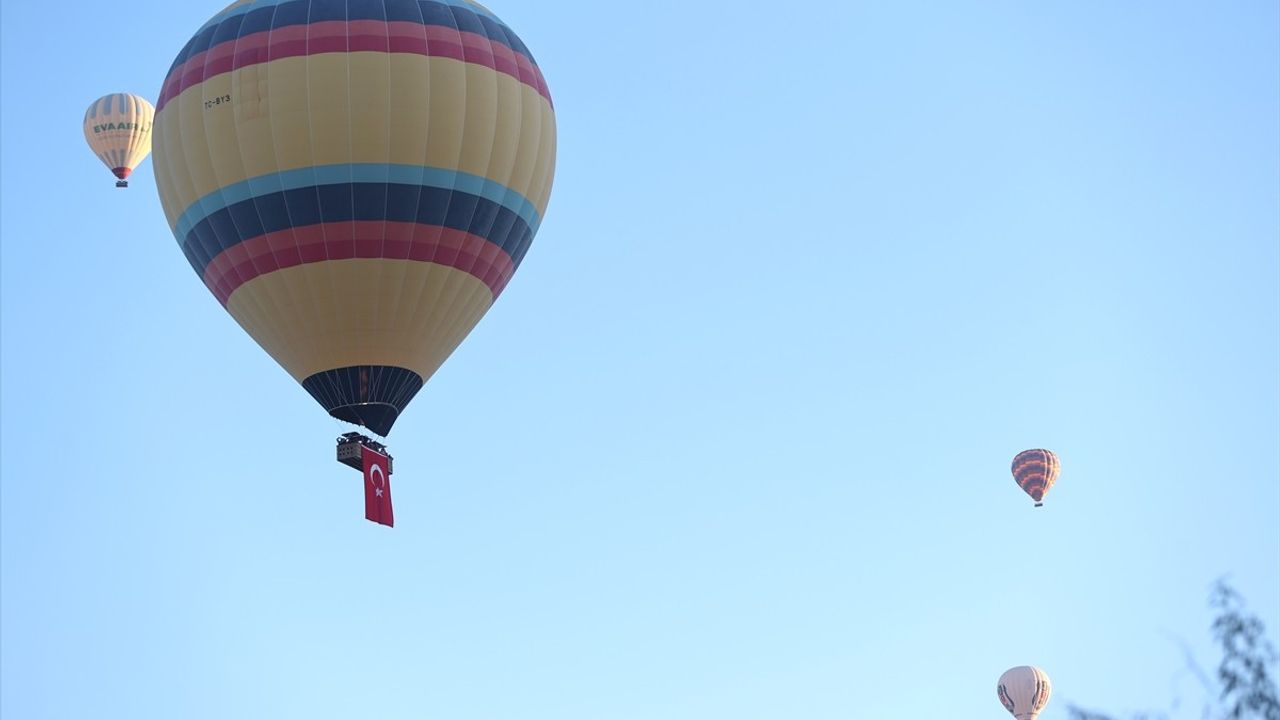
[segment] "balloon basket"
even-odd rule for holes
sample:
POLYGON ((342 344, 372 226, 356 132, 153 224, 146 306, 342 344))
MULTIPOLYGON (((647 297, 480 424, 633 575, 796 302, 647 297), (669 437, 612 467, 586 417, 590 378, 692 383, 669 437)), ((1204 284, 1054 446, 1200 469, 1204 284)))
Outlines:
POLYGON ((118 188, 128 188, 128 181, 124 180, 117 181, 115 186, 118 188))
POLYGON ((336 458, 338 462, 358 470, 364 471, 361 448, 365 446, 387 457, 387 471, 389 475, 393 472, 392 467, 393 458, 389 453, 385 445, 359 433, 350 432, 344 434, 337 438, 336 458))
POLYGON ((1037 502, 1036 504, 1035 502, 1035 507, 1040 508, 1038 507, 1043 507, 1043 502, 1037 502))

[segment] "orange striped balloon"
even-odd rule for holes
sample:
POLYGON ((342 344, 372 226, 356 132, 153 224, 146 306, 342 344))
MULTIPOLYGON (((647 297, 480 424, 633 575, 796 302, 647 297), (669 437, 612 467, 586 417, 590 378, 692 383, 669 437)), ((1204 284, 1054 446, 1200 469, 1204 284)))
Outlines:
POLYGON ((1056 454, 1046 449, 1031 449, 1019 453, 1012 462, 1011 470, 1016 482, 1036 503, 1036 507, 1040 507, 1044 496, 1057 480, 1060 472, 1060 462, 1056 454))

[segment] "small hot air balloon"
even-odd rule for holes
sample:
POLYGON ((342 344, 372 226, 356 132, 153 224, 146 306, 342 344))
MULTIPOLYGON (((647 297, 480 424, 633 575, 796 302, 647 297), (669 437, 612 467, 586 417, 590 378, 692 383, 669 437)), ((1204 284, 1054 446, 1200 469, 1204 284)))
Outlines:
POLYGON ((151 150, 151 137, 154 109, 150 102, 140 96, 127 93, 117 93, 104 96, 93 103, 85 113, 83 129, 88 145, 118 179, 116 187, 128 187, 127 179, 131 172, 147 157, 151 150))
POLYGON ((1013 459, 1011 470, 1016 482, 1036 503, 1035 507, 1041 507, 1043 498, 1056 481, 1060 471, 1060 461, 1054 452, 1044 449, 1032 449, 1021 452, 1013 459))
POLYGON ((1051 694, 1051 683, 1046 673, 1038 667, 1030 666, 1019 666, 1007 670, 999 679, 997 688, 998 696, 1003 706, 1018 720, 1035 720, 1047 704, 1051 694))

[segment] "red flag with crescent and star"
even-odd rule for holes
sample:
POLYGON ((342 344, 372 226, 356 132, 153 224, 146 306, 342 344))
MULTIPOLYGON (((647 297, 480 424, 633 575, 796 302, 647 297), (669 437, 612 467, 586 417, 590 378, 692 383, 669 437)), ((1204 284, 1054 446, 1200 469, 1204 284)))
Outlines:
POLYGON ((388 457, 365 446, 361 446, 364 478, 366 520, 394 527, 394 520, 389 480, 388 457))

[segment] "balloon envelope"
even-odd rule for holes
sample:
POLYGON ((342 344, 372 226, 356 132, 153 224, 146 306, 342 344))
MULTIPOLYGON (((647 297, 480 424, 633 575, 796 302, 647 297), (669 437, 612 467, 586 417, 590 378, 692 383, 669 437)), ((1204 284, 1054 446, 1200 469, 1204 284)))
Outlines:
POLYGON ((1036 503, 1040 503, 1045 495, 1057 480, 1060 470, 1060 461, 1054 452, 1043 449, 1034 449, 1021 452, 1014 458, 1011 468, 1015 481, 1036 503))
POLYGON ((545 80, 528 49, 511 29, 480 4, 463 0, 239 0, 210 19, 180 51, 163 85, 156 117, 155 160, 158 191, 176 239, 196 273, 233 318, 333 416, 386 435, 403 409, 491 306, 518 268, 542 220, 551 189, 556 143, 554 112, 545 80))
POLYGON ((998 696, 1003 706, 1018 720, 1035 720, 1047 704, 1052 690, 1050 681, 1046 673, 1038 667, 1030 666, 1019 666, 1006 671, 999 679, 997 688, 998 696))
POLYGON ((141 96, 125 93, 117 93, 103 96, 90 105, 85 114, 83 128, 86 141, 91 149, 119 180, 124 181, 151 151, 152 125, 155 111, 151 103, 141 96))

